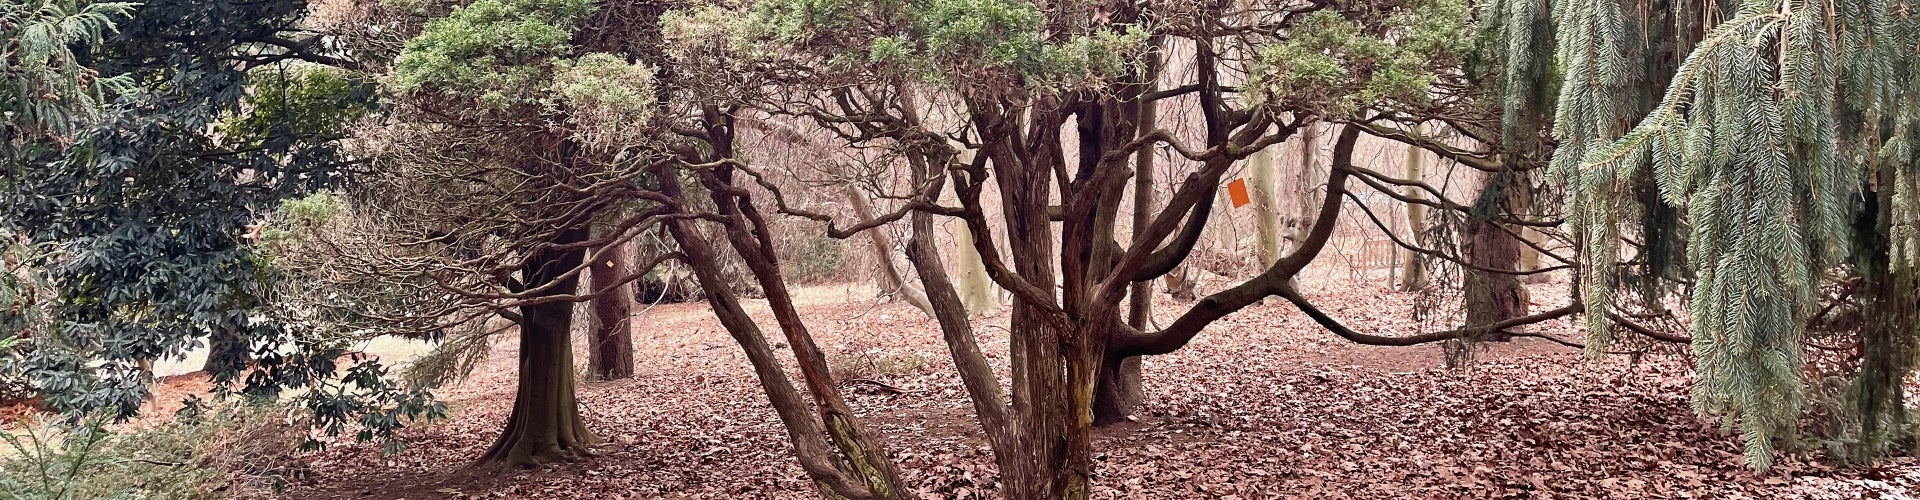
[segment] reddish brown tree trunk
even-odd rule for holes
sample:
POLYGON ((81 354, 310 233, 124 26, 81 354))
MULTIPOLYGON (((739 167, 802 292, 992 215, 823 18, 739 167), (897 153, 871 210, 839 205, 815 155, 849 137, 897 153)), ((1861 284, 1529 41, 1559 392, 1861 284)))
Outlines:
POLYGON ((608 380, 633 377, 634 373, 634 362, 632 328, 632 315, 634 296, 631 283, 622 283, 633 271, 627 245, 612 245, 597 252, 597 259, 589 274, 590 288, 596 293, 590 302, 588 374, 595 379, 608 380))
MULTIPOLYGON (((701 281, 719 319, 747 352, 768 393, 788 428, 802 465, 826 495, 859 498, 891 499, 912 497, 879 437, 865 430, 833 383, 826 359, 798 315, 781 274, 769 226, 747 193, 734 186, 732 168, 722 167, 696 173, 714 204, 730 246, 741 257, 761 287, 801 371, 817 420, 805 414, 806 404, 799 401, 756 325, 718 276, 714 252, 692 234, 690 221, 670 220, 668 226, 701 281)), ((715 144, 714 158, 732 158, 731 119, 712 106, 702 109, 715 144)), ((663 194, 675 198, 683 196, 678 180, 669 175, 662 179, 663 194)))
MULTIPOLYGON (((589 446, 600 443, 600 439, 587 430, 578 410, 571 338, 573 302, 556 301, 522 307, 518 380, 514 407, 501 435, 481 457, 481 463, 533 466, 554 460, 570 460, 589 452, 589 446)), ((559 277, 580 264, 584 257, 582 250, 555 251, 547 250, 529 260, 522 273, 527 287, 534 288, 560 280, 546 295, 564 295, 576 293, 578 277, 559 277)), ((563 244, 584 241, 587 235, 585 229, 564 231, 555 243, 563 244)))
POLYGON ((1141 357, 1135 356, 1121 357, 1116 355, 1107 357, 1100 366, 1093 405, 1094 425, 1103 426, 1125 421, 1144 400, 1140 367, 1141 357))
MULTIPOLYGON (((1517 271, 1521 260, 1522 241, 1490 218, 1511 211, 1504 208, 1522 197, 1527 188, 1524 174, 1501 171, 1489 177, 1480 204, 1503 208, 1474 211, 1494 215, 1470 217, 1466 231, 1467 245, 1463 251, 1469 264, 1483 269, 1466 269, 1464 283, 1465 325, 1485 325, 1528 315, 1529 297, 1527 290, 1515 274, 1499 271, 1517 271)), ((1490 332, 1483 340, 1505 340, 1506 335, 1490 332)))

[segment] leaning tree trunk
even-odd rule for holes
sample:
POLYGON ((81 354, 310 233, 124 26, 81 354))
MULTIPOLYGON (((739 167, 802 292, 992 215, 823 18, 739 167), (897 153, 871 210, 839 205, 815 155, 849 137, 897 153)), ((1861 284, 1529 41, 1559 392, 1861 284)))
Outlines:
MULTIPOLYGON (((1029 452, 1022 446, 1024 441, 1014 423, 994 369, 983 352, 970 322, 968 309, 956 287, 945 272, 934 233, 933 214, 917 211, 910 215, 911 232, 907 247, 908 260, 918 274, 936 313, 935 317, 981 427, 994 454, 1004 497, 1021 498, 1014 493, 1028 491, 1036 470, 1028 466, 1029 452)), ((934 174, 928 166, 939 161, 915 161, 915 183, 921 183, 934 174)), ((975 265, 982 265, 970 237, 955 251, 974 252, 975 265)), ((955 178, 955 192, 962 190, 962 180, 955 178)), ((971 235, 963 228, 955 234, 971 235)))
POLYGON ((822 496, 828 498, 882 498, 901 495, 900 491, 878 491, 870 484, 855 477, 855 467, 827 439, 824 423, 814 417, 804 395, 793 385, 764 334, 742 305, 727 279, 722 278, 715 253, 687 221, 675 220, 664 223, 686 256, 686 261, 700 283, 711 310, 726 330, 743 350, 774 410, 782 422, 801 467, 815 483, 822 496))
MULTIPOLYGON (((886 281, 885 285, 890 287, 896 295, 931 318, 935 314, 924 293, 908 284, 906 280, 892 259, 894 248, 890 239, 880 226, 866 230, 874 250, 874 256, 886 281)), ((843 190, 858 220, 865 221, 874 220, 874 215, 866 196, 850 185, 843 190)))
MULTIPOLYGON (((572 301, 554 301, 521 307, 519 374, 515 402, 504 431, 481 457, 481 462, 523 466, 533 466, 554 460, 570 460, 590 452, 588 447, 601 441, 587 430, 579 414, 571 343, 572 301)), ((559 281, 542 296, 570 295, 577 291, 578 276, 562 276, 583 262, 584 250, 540 250, 522 269, 523 281, 529 289, 559 281)), ((564 231, 554 243, 562 245, 586 241, 587 233, 584 228, 564 231)))
POLYGON ((632 310, 635 297, 631 283, 623 283, 632 271, 630 245, 620 244, 606 246, 596 253, 596 260, 588 274, 591 289, 595 294, 590 301, 588 360, 588 373, 593 378, 603 380, 629 378, 634 375, 634 367, 632 310))

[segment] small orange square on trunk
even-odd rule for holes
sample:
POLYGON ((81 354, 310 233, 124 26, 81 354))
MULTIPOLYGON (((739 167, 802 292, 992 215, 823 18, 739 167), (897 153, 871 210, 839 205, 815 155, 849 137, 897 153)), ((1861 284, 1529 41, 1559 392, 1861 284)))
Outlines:
POLYGON ((1237 208, 1250 203, 1250 197, 1244 179, 1235 179, 1228 184, 1228 193, 1233 206, 1237 208))

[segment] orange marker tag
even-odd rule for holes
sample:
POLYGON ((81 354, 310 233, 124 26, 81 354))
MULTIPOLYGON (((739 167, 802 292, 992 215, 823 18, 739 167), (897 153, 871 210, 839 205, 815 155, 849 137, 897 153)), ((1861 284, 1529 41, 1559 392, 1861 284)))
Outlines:
POLYGON ((1244 179, 1235 179, 1228 184, 1228 193, 1233 206, 1237 208, 1250 203, 1250 198, 1244 179))

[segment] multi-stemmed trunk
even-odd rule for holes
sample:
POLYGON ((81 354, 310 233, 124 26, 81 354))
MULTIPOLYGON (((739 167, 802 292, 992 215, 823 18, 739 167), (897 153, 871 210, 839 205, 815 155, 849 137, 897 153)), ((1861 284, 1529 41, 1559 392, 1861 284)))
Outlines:
MULTIPOLYGON (((732 167, 721 167, 695 173, 716 208, 710 219, 719 223, 731 248, 739 255, 761 288, 800 370, 811 405, 795 389, 755 321, 745 311, 728 281, 721 276, 717 254, 701 237, 689 218, 675 218, 664 223, 700 282, 715 315, 745 351, 773 405, 788 431, 801 465, 826 497, 889 499, 912 497, 882 442, 861 424, 834 384, 824 353, 819 349, 799 315, 780 272, 770 227, 745 190, 733 185, 732 167)), ((714 149, 708 159, 734 158, 731 120, 717 108, 704 108, 704 114, 714 149)), ((661 176, 661 191, 668 199, 684 199, 677 173, 669 171, 661 176)), ((678 215, 693 214, 684 206, 679 206, 678 215)))
MULTIPOLYGON (((530 304, 520 308, 519 374, 514 405, 503 432, 482 456, 481 462, 531 466, 555 460, 570 460, 590 452, 589 447, 601 441, 587 429, 579 414, 570 334, 574 304, 565 300, 541 302, 533 298, 530 304)), ((578 276, 566 274, 582 263, 584 249, 541 250, 527 262, 522 272, 523 283, 529 290, 552 284, 541 296, 560 296, 576 293, 578 276)), ((584 241, 588 238, 585 228, 562 231, 554 243, 559 246, 584 241)))

